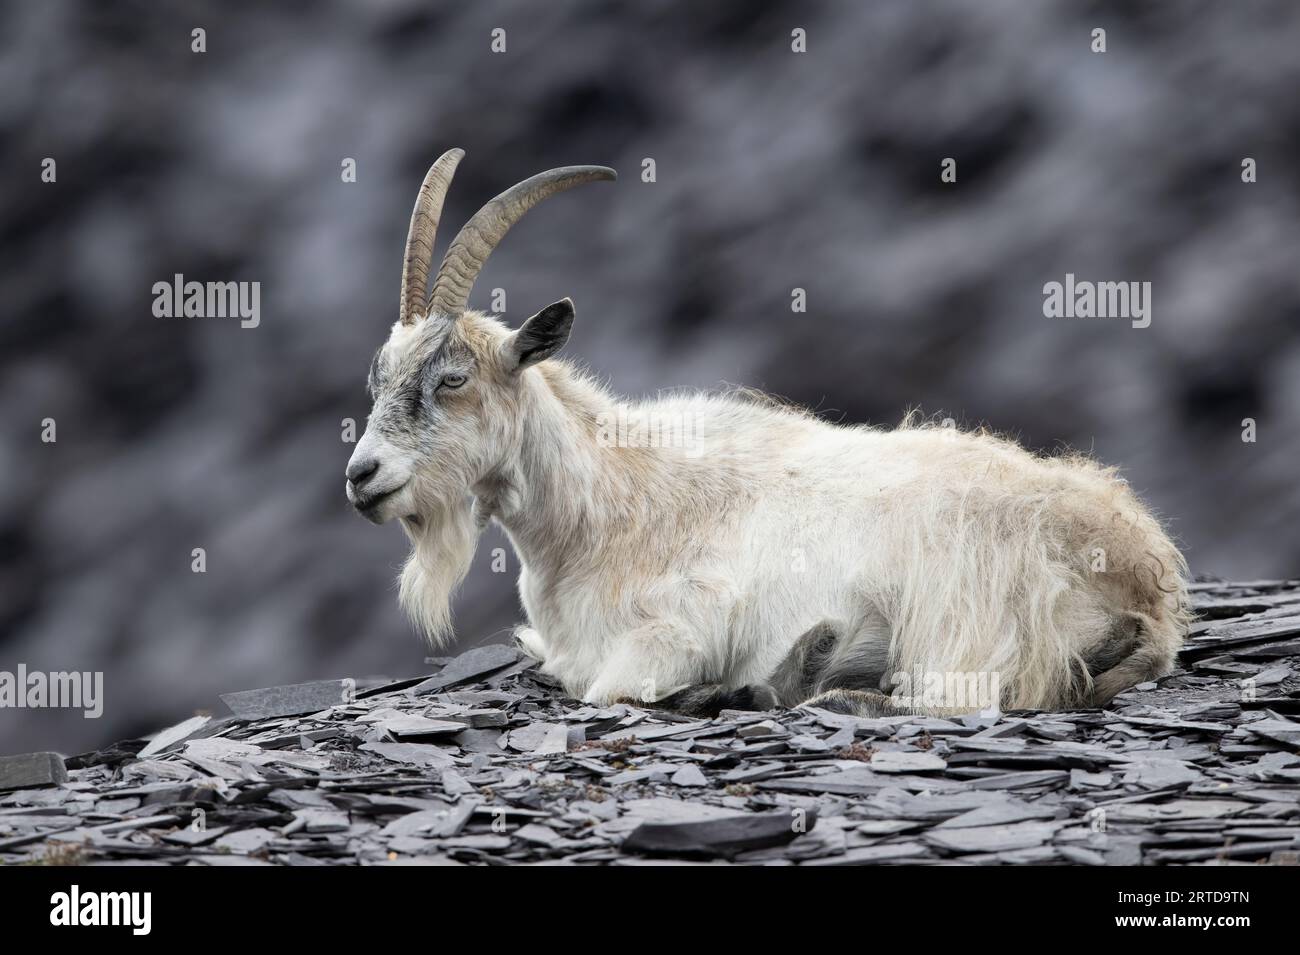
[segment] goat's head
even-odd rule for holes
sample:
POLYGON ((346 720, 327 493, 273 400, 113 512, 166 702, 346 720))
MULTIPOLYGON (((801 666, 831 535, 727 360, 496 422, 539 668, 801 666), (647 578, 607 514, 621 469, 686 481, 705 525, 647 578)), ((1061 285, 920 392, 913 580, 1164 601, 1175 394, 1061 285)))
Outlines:
POLYGON ((596 166, 565 167, 544 172, 512 187, 483 206, 455 236, 426 297, 426 285, 444 196, 463 151, 455 148, 439 158, 426 175, 412 214, 405 255, 399 319, 373 361, 368 385, 373 404, 367 427, 346 468, 346 497, 359 512, 376 524, 401 516, 417 527, 424 515, 448 508, 498 465, 517 434, 517 401, 522 370, 554 353, 567 339, 574 312, 568 298, 544 308, 513 333, 498 322, 466 308, 470 291, 485 260, 513 224, 542 199, 582 183, 617 178, 613 170, 596 166))

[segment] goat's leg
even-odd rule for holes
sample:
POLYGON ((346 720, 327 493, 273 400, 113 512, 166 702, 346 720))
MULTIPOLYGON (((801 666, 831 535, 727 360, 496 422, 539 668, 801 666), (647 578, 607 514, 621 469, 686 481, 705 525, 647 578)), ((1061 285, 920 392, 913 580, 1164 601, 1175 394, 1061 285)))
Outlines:
POLYGON ((1090 677, 1094 678, 1118 666, 1138 649, 1140 623, 1136 617, 1126 615, 1118 618, 1100 645, 1090 648, 1083 658, 1090 677))
POLYGON ((785 691, 782 698, 790 705, 804 704, 839 713, 872 718, 913 714, 917 712, 899 704, 882 690, 888 682, 890 626, 879 612, 869 608, 851 634, 841 625, 826 621, 813 628, 802 636, 773 677, 773 684, 785 691))
POLYGON ((1125 613, 1117 620, 1106 641, 1099 647, 1092 650, 1086 658, 1089 674, 1093 677, 1092 688, 1086 703, 1095 707, 1105 706, 1114 697, 1125 690, 1166 673, 1171 669, 1172 661, 1167 651, 1142 643, 1146 627, 1138 616, 1125 613))
POLYGON ((846 689, 877 692, 885 688, 889 658, 890 632, 888 624, 878 612, 869 609, 854 629, 839 621, 825 620, 811 628, 798 638, 768 681, 782 702, 788 706, 796 705, 821 692, 834 689, 846 689))
POLYGON ((824 621, 811 628, 799 637, 769 678, 768 683, 780 702, 786 706, 795 706, 814 694, 817 681, 838 647, 843 633, 843 625, 832 621, 824 621))
POLYGON ((517 626, 512 633, 517 646, 526 654, 544 663, 548 660, 548 651, 544 640, 541 635, 536 629, 526 626, 517 626))
POLYGON ((832 712, 868 718, 875 718, 904 715, 916 715, 919 711, 899 705, 890 697, 878 691, 837 688, 825 691, 805 701, 802 705, 823 709, 832 712))
POLYGON ((584 702, 603 705, 622 700, 643 704, 652 703, 700 683, 707 676, 705 662, 700 643, 687 629, 672 621, 654 621, 627 632, 616 639, 610 653, 582 698, 584 702))
POLYGON ((659 706, 689 715, 716 716, 722 709, 763 710, 800 705, 813 696, 838 712, 886 711, 891 715, 906 711, 892 704, 879 690, 886 671, 888 652, 888 626, 879 615, 872 612, 852 634, 844 624, 826 619, 800 636, 766 682, 729 688, 720 684, 697 684, 678 691, 658 701, 659 706))
MULTIPOLYGON (((688 715, 713 717, 725 709, 748 710, 771 710, 781 706, 790 707, 798 705, 824 688, 828 669, 837 656, 860 660, 859 654, 844 654, 846 626, 837 621, 825 620, 812 627, 798 638, 766 682, 733 687, 715 683, 702 683, 686 687, 658 701, 658 706, 688 715)), ((848 659, 842 659, 831 675, 839 681, 828 684, 835 686, 855 686, 862 680, 879 682, 879 676, 870 676, 850 665, 848 659)))
POLYGON ((754 684, 731 688, 718 684, 696 684, 675 692, 656 701, 653 705, 658 708, 666 709, 686 715, 701 717, 714 717, 724 710, 767 711, 777 709, 781 704, 773 690, 766 685, 754 684))
POLYGON ((889 672, 891 628, 884 616, 873 608, 868 608, 857 622, 853 631, 844 635, 825 659, 815 676, 812 689, 816 694, 831 690, 849 690, 877 694, 888 690, 892 682, 889 672))

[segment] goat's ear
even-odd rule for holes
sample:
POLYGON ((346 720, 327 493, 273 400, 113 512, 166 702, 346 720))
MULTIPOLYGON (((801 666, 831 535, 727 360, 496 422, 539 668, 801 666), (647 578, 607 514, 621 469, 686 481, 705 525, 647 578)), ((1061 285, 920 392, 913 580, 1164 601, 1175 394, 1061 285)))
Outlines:
POLYGON ((572 301, 568 297, 546 307, 530 318, 516 331, 510 335, 504 346, 503 353, 509 370, 518 371, 543 360, 557 352, 568 340, 575 313, 572 301))

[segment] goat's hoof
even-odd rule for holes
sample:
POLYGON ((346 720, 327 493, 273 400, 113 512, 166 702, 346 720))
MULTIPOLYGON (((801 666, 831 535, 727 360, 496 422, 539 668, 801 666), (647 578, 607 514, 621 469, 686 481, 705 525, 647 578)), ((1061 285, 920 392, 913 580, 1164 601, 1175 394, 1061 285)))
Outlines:
POLYGON ((672 710, 687 715, 712 718, 717 716, 722 710, 765 711, 780 708, 780 702, 773 688, 763 684, 751 684, 729 689, 716 684, 698 684, 685 688, 658 700, 654 705, 659 708, 672 710))
POLYGON ((546 658, 545 644, 538 631, 530 627, 522 626, 515 629, 513 634, 516 647, 529 656, 544 662, 546 658))
POLYGON ((726 704, 723 708, 740 710, 761 711, 775 710, 780 708, 780 702, 776 694, 771 687, 764 684, 749 684, 731 691, 726 700, 726 704))

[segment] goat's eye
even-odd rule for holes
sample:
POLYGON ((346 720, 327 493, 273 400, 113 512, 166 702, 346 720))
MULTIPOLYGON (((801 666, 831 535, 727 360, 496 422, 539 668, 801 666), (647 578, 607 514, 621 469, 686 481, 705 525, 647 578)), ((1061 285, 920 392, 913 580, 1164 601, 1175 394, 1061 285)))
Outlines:
POLYGON ((462 374, 453 373, 444 376, 440 382, 440 386, 455 389, 464 385, 466 381, 466 376, 462 374))

